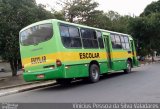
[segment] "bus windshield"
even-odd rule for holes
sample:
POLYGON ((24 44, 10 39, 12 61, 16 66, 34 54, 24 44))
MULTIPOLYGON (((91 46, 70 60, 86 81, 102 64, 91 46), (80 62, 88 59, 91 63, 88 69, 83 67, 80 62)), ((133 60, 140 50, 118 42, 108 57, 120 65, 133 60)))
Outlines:
POLYGON ((34 26, 29 28, 25 30, 20 33, 20 41, 23 46, 33 45, 37 45, 39 43, 44 42, 50 39, 51 39, 51 38, 53 35, 53 29, 52 24, 48 24, 50 23, 46 24, 43 24, 34 26))

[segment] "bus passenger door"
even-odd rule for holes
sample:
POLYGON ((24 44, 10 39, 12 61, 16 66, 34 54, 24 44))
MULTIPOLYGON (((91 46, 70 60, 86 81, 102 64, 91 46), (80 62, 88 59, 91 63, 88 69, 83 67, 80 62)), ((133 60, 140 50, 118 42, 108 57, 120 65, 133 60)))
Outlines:
POLYGON ((133 65, 138 66, 138 61, 137 60, 135 47, 133 40, 130 40, 131 44, 132 53, 133 57, 133 65))
POLYGON ((105 46, 107 57, 108 64, 107 62, 108 66, 108 69, 111 70, 111 66, 112 68, 111 63, 111 52, 109 40, 109 33, 103 33, 104 44, 105 46))

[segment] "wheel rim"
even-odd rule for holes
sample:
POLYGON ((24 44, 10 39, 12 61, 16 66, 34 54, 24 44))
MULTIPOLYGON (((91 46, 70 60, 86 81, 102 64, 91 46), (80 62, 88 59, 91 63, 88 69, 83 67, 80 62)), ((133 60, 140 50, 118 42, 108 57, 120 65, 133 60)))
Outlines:
POLYGON ((98 70, 95 68, 94 68, 91 73, 92 77, 95 79, 99 78, 98 77, 98 70))

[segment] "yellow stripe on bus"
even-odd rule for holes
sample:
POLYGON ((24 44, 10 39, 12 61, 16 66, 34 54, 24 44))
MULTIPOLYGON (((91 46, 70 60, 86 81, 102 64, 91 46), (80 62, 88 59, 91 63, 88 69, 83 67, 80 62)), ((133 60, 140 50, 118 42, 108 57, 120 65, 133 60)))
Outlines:
MULTIPOLYGON (((107 53, 105 52, 56 52, 58 53, 48 54, 41 55, 34 57, 26 58, 22 59, 22 65, 23 63, 24 67, 27 67, 37 65, 37 62, 36 64, 34 64, 30 61, 32 61, 32 58, 40 57, 44 57, 47 59, 44 61, 42 61, 38 63, 39 64, 46 64, 55 63, 56 61, 56 59, 58 59, 62 61, 63 62, 72 62, 76 61, 91 60, 97 60, 101 59, 102 60, 106 60, 107 58, 107 53)), ((132 53, 130 54, 127 53, 129 52, 124 52, 124 51, 122 52, 113 52, 111 53, 111 57, 112 59, 117 58, 125 58, 132 57, 132 53)))
POLYGON ((129 55, 128 52, 113 52, 112 51, 111 56, 112 59, 117 58, 125 58, 132 57, 133 56, 131 52, 129 55))
MULTIPOLYGON (((46 64, 55 63, 56 61, 56 59, 58 59, 62 61, 63 62, 75 61, 88 60, 94 60, 92 59, 96 60, 101 59, 106 59, 107 57, 106 52, 90 52, 88 54, 88 59, 87 57, 87 53, 75 52, 56 52, 58 53, 48 54, 37 56, 36 57, 41 57, 45 56, 46 58, 46 62, 42 63, 37 63, 40 64, 46 64), (100 56, 95 55, 98 53, 99 55, 100 56), (92 56, 89 56, 90 55, 92 56), (95 58, 92 58, 93 57, 95 58)), ((35 58, 35 57, 30 57, 30 58, 26 58, 22 59, 22 63, 25 67, 32 66, 36 65, 37 64, 32 64, 31 62, 31 58, 35 58)))

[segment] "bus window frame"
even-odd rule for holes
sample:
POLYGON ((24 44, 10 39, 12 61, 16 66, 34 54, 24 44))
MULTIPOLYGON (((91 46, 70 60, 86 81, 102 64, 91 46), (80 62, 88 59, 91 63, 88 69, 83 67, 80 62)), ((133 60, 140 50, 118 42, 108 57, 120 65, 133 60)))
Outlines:
POLYGON ((73 25, 62 23, 60 23, 58 24, 59 28, 59 33, 62 46, 67 49, 82 49, 83 48, 83 44, 81 38, 80 30, 79 27, 73 25), (61 36, 61 26, 64 26, 68 28, 69 37, 72 38, 77 38, 78 39, 79 38, 80 39, 81 47, 66 47, 63 42, 62 39, 63 36, 61 36), (73 27, 77 29, 78 31, 79 37, 70 37, 69 28, 69 27, 73 27))
POLYGON ((99 49, 100 48, 99 45, 97 35, 97 33, 95 29, 86 28, 84 27, 80 27, 80 31, 82 42, 82 44, 84 49, 99 49), (98 41, 97 42, 98 47, 94 48, 95 47, 84 47, 83 39, 86 39, 98 41), (82 36, 82 32, 81 31, 83 30, 91 30, 95 32, 94 40, 93 38, 83 38, 82 36), (95 39, 95 37, 96 37, 96 38, 95 39))
MULTIPOLYGON (((113 50, 123 50, 122 43, 121 43, 120 34, 117 34, 117 33, 110 33, 110 41, 111 41, 111 45, 113 50), (112 36, 114 36, 113 38, 114 38, 114 42, 116 44, 118 42, 116 41, 115 35, 118 36, 120 40, 121 48, 117 48, 117 47, 116 48, 115 47, 113 47, 113 44, 112 44, 113 42, 112 42, 112 36)), ((115 45, 115 46, 117 46, 115 45)))
POLYGON ((124 38, 125 47, 124 50, 131 50, 130 42, 129 38, 130 37, 126 35, 122 35, 124 38), (126 48, 126 43, 129 44, 129 48, 126 48), (126 36, 128 40, 127 39, 128 42, 125 41, 125 38, 126 36))
POLYGON ((41 23, 43 24, 38 24, 31 27, 27 28, 19 33, 19 39, 20 45, 25 46, 29 46, 38 45, 40 43, 41 43, 51 40, 54 36, 54 30, 53 26, 54 28, 53 23, 41 23), (44 25, 46 24, 50 24, 52 28, 51 27, 52 32, 52 36, 51 34, 50 38, 46 39, 48 40, 42 41, 37 44, 28 44, 30 45, 26 44, 28 45, 22 43, 21 38, 21 33, 27 30, 37 26, 44 25))
POLYGON ((105 48, 104 44, 103 35, 101 31, 97 30, 96 31, 97 38, 99 49, 104 49, 105 48), (102 40, 103 47, 100 47, 99 39, 98 35, 98 31, 101 35, 101 37, 100 37, 102 40))

